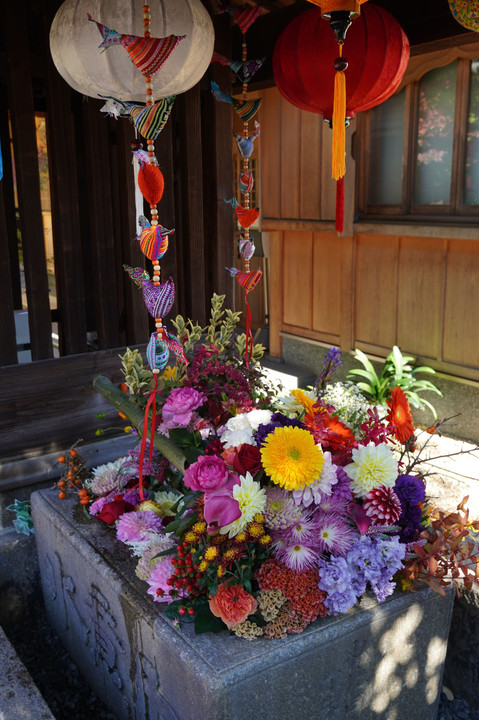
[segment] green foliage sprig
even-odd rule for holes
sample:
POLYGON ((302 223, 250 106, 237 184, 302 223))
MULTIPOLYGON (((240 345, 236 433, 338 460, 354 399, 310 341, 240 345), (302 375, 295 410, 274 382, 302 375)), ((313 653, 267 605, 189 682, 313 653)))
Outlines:
POLYGON ((348 375, 361 391, 364 396, 373 403, 385 405, 391 390, 395 387, 400 387, 405 393, 411 406, 418 408, 429 408, 435 419, 438 415, 433 405, 418 394, 426 391, 430 391, 442 396, 441 391, 429 380, 416 378, 418 373, 435 374, 434 369, 428 366, 413 366, 414 356, 403 356, 399 348, 395 345, 386 359, 379 375, 365 353, 357 348, 354 353, 355 358, 362 364, 364 369, 351 369, 348 375), (358 381, 358 377, 365 379, 358 381))
POLYGON ((128 347, 124 355, 119 355, 122 365, 122 370, 125 377, 125 381, 129 389, 131 394, 140 396, 153 388, 153 374, 149 369, 144 367, 143 359, 140 353, 137 349, 132 350, 128 347))

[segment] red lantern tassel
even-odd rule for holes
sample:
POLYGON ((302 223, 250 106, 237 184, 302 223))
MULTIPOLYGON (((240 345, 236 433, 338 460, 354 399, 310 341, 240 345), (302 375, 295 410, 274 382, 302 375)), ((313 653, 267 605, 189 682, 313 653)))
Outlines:
POLYGON ((157 373, 155 373, 155 384, 153 389, 150 394, 145 410, 142 438, 139 461, 139 492, 141 501, 144 502, 143 475, 143 466, 146 444, 146 440, 148 432, 148 427, 149 411, 151 406, 152 412, 152 417, 150 433, 150 443, 147 470, 145 474, 148 474, 150 468, 152 457, 156 418, 156 409, 157 373))
POLYGON ((337 180, 336 185, 336 205, 335 224, 335 228, 338 233, 342 233, 344 229, 344 177, 342 177, 337 180))

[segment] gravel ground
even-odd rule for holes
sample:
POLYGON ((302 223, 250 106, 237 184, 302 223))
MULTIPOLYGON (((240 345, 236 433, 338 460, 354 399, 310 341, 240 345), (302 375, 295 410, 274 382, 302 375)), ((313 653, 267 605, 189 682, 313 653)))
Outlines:
MULTIPOLYGON (((28 633, 22 628, 7 633, 21 660, 27 668, 53 714, 57 720, 117 720, 116 716, 103 705, 84 680, 77 667, 50 626, 43 613, 38 618, 28 623, 28 633)), ((479 720, 479 712, 469 707, 463 698, 458 695, 454 697, 450 691, 442 692, 437 720, 479 720)))

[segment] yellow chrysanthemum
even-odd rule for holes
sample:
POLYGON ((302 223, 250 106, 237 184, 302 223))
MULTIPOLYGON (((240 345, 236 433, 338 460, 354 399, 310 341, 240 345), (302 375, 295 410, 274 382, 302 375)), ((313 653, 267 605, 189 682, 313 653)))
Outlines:
POLYGON ((166 366, 161 376, 162 379, 166 381, 169 380, 175 380, 177 379, 176 372, 176 367, 168 366, 166 366))
POLYGON ((217 557, 219 552, 217 547, 213 546, 211 546, 206 549, 204 556, 205 560, 209 562, 213 560, 217 557))
POLYGON ((263 524, 255 522, 253 522, 248 525, 248 533, 251 538, 257 538, 261 537, 264 533, 264 528, 263 524))
POLYGON ((315 443, 313 436, 306 430, 296 427, 277 427, 274 432, 268 435, 261 449, 262 464, 266 472, 274 483, 289 491, 297 490, 313 483, 320 475, 324 462, 324 457, 322 451, 315 443))
POLYGON ((195 523, 192 528, 193 532, 199 535, 203 533, 206 529, 206 524, 204 521, 200 521, 196 523, 195 523))
POLYGON ((189 544, 190 544, 194 543, 197 539, 197 537, 195 533, 191 531, 189 531, 185 534, 184 539, 184 541, 189 544))
POLYGON ((208 566, 207 562, 204 560, 203 559, 200 563, 198 568, 200 572, 205 572, 208 566))

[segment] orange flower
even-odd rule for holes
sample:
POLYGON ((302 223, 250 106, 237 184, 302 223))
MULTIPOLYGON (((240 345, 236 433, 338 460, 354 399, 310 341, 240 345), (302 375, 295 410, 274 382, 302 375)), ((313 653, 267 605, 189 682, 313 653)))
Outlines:
POLYGON ((407 442, 414 433, 414 428, 409 404, 406 396, 403 390, 399 387, 395 387, 391 392, 391 398, 387 402, 389 409, 387 416, 388 421, 390 426, 394 428, 394 435, 399 442, 403 443, 407 442))
POLYGON ((237 625, 245 620, 250 614, 254 613, 257 607, 257 601, 252 595, 246 592, 240 584, 231 585, 224 582, 218 586, 216 596, 209 598, 209 604, 212 614, 220 618, 227 625, 231 627, 237 625))

